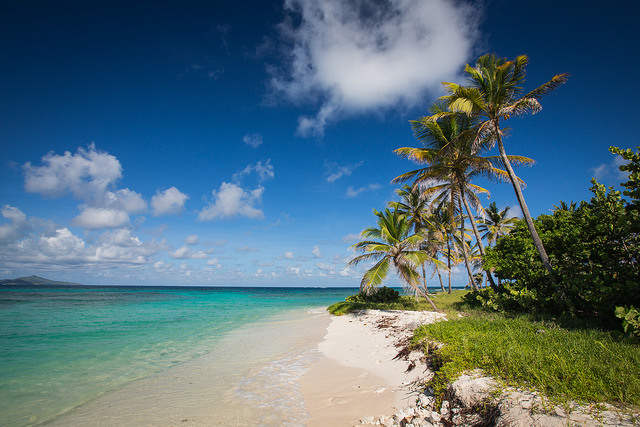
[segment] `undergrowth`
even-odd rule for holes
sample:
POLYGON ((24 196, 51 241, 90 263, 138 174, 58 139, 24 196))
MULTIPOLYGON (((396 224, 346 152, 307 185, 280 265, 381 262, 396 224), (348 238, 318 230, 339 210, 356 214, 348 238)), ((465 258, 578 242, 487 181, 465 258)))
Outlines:
POLYGON ((436 372, 430 385, 438 395, 464 371, 478 368, 510 385, 528 387, 541 391, 550 398, 559 402, 577 401, 590 402, 607 402, 616 404, 640 406, 640 346, 631 342, 614 338, 609 333, 586 329, 567 330, 548 322, 533 322, 526 318, 509 318, 499 314, 481 314, 477 312, 466 317, 422 326, 416 330, 413 341, 414 345, 424 345, 436 372), (436 348, 435 343, 445 343, 441 348, 436 348))
MULTIPOLYGON (((327 309, 332 315, 341 315, 366 309, 387 310, 427 311, 433 311, 433 309, 423 297, 417 302, 413 296, 401 296, 396 301, 390 302, 367 302, 359 301, 351 297, 347 297, 345 301, 338 302, 331 305, 327 309)), ((443 293, 438 293, 430 296, 438 308, 448 313, 456 312, 461 303, 461 297, 469 291, 464 291, 458 290, 451 294, 443 293)))

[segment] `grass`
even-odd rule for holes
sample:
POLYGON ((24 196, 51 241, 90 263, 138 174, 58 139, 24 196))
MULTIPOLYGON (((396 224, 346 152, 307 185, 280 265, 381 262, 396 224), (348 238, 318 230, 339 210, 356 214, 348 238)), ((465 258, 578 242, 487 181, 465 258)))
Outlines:
POLYGON ((522 386, 540 391, 555 402, 605 402, 625 406, 640 406, 640 348, 637 344, 614 338, 607 332, 585 329, 566 330, 548 322, 533 322, 525 317, 509 318, 503 315, 475 313, 466 317, 422 326, 416 330, 413 343, 418 344, 433 342, 445 343, 443 347, 435 350, 433 345, 429 351, 436 368, 436 374, 430 385, 438 392, 442 392, 448 383, 455 380, 463 371, 478 368, 509 385, 522 386))
MULTIPOLYGON (((537 321, 525 316, 511 317, 496 313, 489 313, 463 305, 461 298, 467 291, 455 291, 451 294, 440 293, 431 297, 437 306, 448 314, 449 321, 424 325, 416 330, 413 342, 415 346, 423 346, 433 364, 435 375, 429 385, 439 394, 464 371, 478 368, 509 385, 538 390, 558 404, 572 401, 598 403, 605 402, 623 406, 640 407, 640 344, 594 329, 566 329, 551 321, 537 321), (439 348, 430 344, 438 342, 446 344, 439 348), (459 311, 464 311, 463 317, 458 316, 459 311)), ((387 304, 357 303, 339 302, 329 307, 329 311, 337 315, 357 310, 370 309, 432 310, 423 298, 419 304, 412 297, 402 297, 399 302, 387 304)))
MULTIPOLYGON (((418 303, 413 296, 401 296, 398 301, 386 303, 375 303, 353 302, 343 301, 335 303, 328 307, 328 311, 334 315, 341 315, 357 311, 369 309, 384 310, 430 311, 432 311, 432 307, 422 297, 418 303)), ((439 293, 430 296, 438 308, 448 313, 457 313, 456 308, 459 304, 463 295, 469 291, 453 291, 453 294, 439 293)))

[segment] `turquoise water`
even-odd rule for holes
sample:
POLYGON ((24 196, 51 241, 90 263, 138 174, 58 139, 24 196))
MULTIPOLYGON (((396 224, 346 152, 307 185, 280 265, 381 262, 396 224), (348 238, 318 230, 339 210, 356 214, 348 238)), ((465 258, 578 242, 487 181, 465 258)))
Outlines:
MULTIPOLYGON (((326 306, 356 292, 355 289, 333 288, 203 288, 169 287, 0 287, 0 411, 0 426, 23 426, 41 424, 114 390, 120 389, 135 381, 153 376, 220 350, 218 346, 222 340, 240 330, 251 333, 251 325, 263 325, 271 319, 282 319, 284 314, 326 306)), ((246 349, 236 349, 239 355, 247 356, 246 349)))

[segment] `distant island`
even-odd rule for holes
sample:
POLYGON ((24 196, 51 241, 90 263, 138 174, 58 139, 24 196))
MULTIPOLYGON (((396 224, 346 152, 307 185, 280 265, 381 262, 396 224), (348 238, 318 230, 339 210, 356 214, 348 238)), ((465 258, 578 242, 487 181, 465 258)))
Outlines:
POLYGON ((62 286, 75 286, 82 285, 78 283, 59 281, 54 281, 34 275, 26 277, 22 277, 14 279, 6 279, 0 280, 0 286, 31 286, 35 285, 62 286))

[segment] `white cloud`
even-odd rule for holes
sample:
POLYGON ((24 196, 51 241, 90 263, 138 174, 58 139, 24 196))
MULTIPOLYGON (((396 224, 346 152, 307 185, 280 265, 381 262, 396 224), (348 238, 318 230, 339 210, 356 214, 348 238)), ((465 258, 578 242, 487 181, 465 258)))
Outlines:
POLYGON ((70 230, 65 227, 57 230, 53 236, 41 236, 39 242, 39 250, 45 254, 56 257, 75 257, 79 255, 83 252, 85 245, 84 241, 80 238, 72 234, 70 230))
POLYGON ((369 184, 368 186, 355 189, 351 186, 347 188, 346 197, 348 198, 352 198, 356 197, 360 194, 367 191, 373 191, 378 189, 382 187, 378 184, 369 184))
POLYGON ((362 165, 364 161, 361 161, 355 164, 342 166, 335 163, 325 163, 325 167, 327 178, 327 182, 332 183, 344 176, 350 176, 353 172, 356 169, 362 165))
POLYGON ((144 244, 138 237, 131 235, 131 230, 125 229, 118 230, 108 231, 102 234, 98 240, 96 246, 93 250, 95 253, 94 261, 141 265, 150 262, 152 255, 159 249, 152 244, 144 244))
POLYGON ((50 153, 42 158, 43 166, 34 166, 29 163, 24 164, 25 178, 25 190, 49 197, 59 197, 69 194, 84 201, 80 208, 80 213, 72 221, 73 225, 89 229, 114 228, 130 225, 129 215, 143 213, 148 206, 140 194, 127 188, 116 190, 112 188, 122 175, 121 163, 112 155, 97 150, 93 143, 86 149, 80 147, 74 155, 67 151, 62 155, 50 153))
POLYGON ((71 221, 73 225, 87 229, 93 229, 116 228, 125 226, 129 224, 129 216, 125 211, 114 209, 90 207, 91 206, 84 206, 80 214, 71 221))
POLYGON ((243 142, 248 145, 254 148, 256 148, 261 145, 263 144, 263 136, 257 133, 248 133, 250 134, 246 134, 243 138, 243 142))
POLYGON ((322 103, 315 117, 300 117, 298 131, 304 135, 322 135, 326 125, 343 113, 352 114, 374 109, 392 107, 399 104, 409 106, 419 105, 426 91, 438 91, 442 80, 453 80, 471 53, 477 30, 478 13, 471 4, 451 0, 361 1, 323 0, 286 0, 284 6, 289 15, 279 26, 284 45, 282 49, 289 61, 284 69, 272 69, 271 86, 276 95, 282 95, 295 102, 320 99, 322 103))
POLYGON ((289 260, 293 260, 294 258, 294 253, 290 251, 288 251, 284 253, 284 258, 289 260))
POLYGON ((196 235, 190 235, 185 238, 185 244, 190 245, 196 245, 198 242, 198 236, 196 235))
POLYGON ((179 259, 203 259, 208 257, 203 251, 191 251, 187 246, 182 246, 182 247, 173 252, 168 253, 172 258, 179 259))
POLYGON ((147 208, 147 205, 140 194, 126 188, 115 191, 115 193, 110 191, 106 193, 102 206, 120 210, 132 214, 144 212, 147 208))
POLYGON ((599 166, 592 169, 593 176, 599 181, 602 181, 608 184, 617 184, 621 182, 625 182, 628 180, 629 172, 621 171, 618 167, 629 162, 620 156, 616 155, 611 162, 600 164, 599 166))
POLYGON ((72 193, 75 197, 87 200, 101 199, 108 187, 112 186, 122 175, 122 168, 120 162, 113 156, 104 152, 97 151, 93 142, 87 149, 79 148, 76 153, 72 154, 68 151, 61 155, 50 153, 42 158, 43 166, 32 166, 29 161, 24 165, 25 177, 25 189, 29 192, 38 193, 48 197, 59 197, 67 193, 72 193))
POLYGON ((185 194, 181 192, 175 187, 171 187, 162 192, 158 191, 151 199, 151 205, 153 209, 153 214, 156 216, 180 214, 182 211, 186 202, 189 197, 185 194))
POLYGON ((361 238, 359 234, 351 233, 353 234, 349 234, 343 237, 342 241, 346 243, 354 243, 359 242, 361 238))
POLYGON ((240 180, 243 177, 255 172, 258 176, 260 182, 270 179, 274 178, 275 174, 273 165, 271 163, 271 159, 267 159, 267 160, 263 165, 262 161, 259 161, 255 164, 251 164, 245 167, 242 171, 238 172, 233 175, 233 180, 236 181, 240 180))
POLYGON ((261 202, 261 198, 264 191, 264 187, 259 187, 253 190, 248 191, 233 183, 223 182, 218 190, 212 190, 213 201, 198 213, 198 221, 208 221, 219 218, 227 218, 237 216, 242 216, 253 219, 260 219, 264 218, 264 213, 259 209, 255 205, 261 202))
POLYGON ((31 228, 27 220, 27 216, 19 209, 9 205, 5 205, 0 211, 0 215, 10 221, 9 223, 1 224, 0 227, 0 242, 9 242, 20 238, 26 236, 31 228))
POLYGON ((312 251, 314 258, 322 258, 322 254, 320 250, 319 245, 315 245, 312 251))

